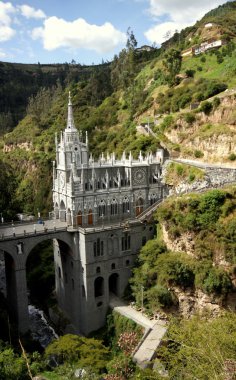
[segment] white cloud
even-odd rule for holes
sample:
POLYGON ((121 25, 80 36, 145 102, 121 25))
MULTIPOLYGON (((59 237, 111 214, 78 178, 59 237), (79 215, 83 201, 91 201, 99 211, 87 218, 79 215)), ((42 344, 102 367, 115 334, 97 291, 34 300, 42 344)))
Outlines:
POLYGON ((184 24, 178 23, 171 21, 167 22, 165 22, 157 25, 152 28, 151 28, 144 33, 146 38, 151 42, 156 42, 154 43, 160 44, 162 43, 173 35, 176 30, 180 31, 181 30, 185 27, 189 25, 188 24, 184 24), (170 36, 167 37, 167 35, 170 31, 170 36))
POLYGON ((15 31, 11 26, 12 21, 11 16, 11 14, 15 13, 15 9, 13 5, 9 2, 6 3, 0 2, 0 42, 6 41, 10 39, 14 36, 15 32, 15 31))
POLYGON ((118 30, 117 31, 111 23, 107 22, 100 26, 88 24, 84 19, 80 18, 72 22, 68 22, 63 19, 60 19, 54 16, 49 18, 44 21, 44 27, 32 29, 32 39, 42 38, 44 47, 47 50, 54 50, 63 47, 76 49, 81 48, 94 50, 100 53, 103 53, 111 51, 118 45, 126 41, 126 35, 118 30))
POLYGON ((7 55, 1 48, 0 50, 0 59, 8 57, 7 56, 7 55))
POLYGON ((23 16, 29 19, 29 18, 33 18, 38 19, 46 18, 46 16, 44 12, 40 9, 36 10, 36 9, 30 6, 26 5, 20 5, 22 6, 18 6, 18 8, 23 16))
POLYGON ((169 30, 173 33, 176 29, 180 31, 184 28, 193 24, 204 16, 204 14, 222 4, 226 2, 226 0, 200 0, 196 1, 182 0, 149 0, 150 4, 149 12, 153 17, 157 19, 158 24, 145 32, 145 36, 149 41, 158 43, 159 44, 163 42, 163 35, 169 30), (164 18, 169 21, 161 22, 161 18, 164 18))
POLYGON ((0 24, 0 42, 2 42, 10 40, 15 34, 15 30, 8 26, 3 26, 5 25, 1 26, 0 24))

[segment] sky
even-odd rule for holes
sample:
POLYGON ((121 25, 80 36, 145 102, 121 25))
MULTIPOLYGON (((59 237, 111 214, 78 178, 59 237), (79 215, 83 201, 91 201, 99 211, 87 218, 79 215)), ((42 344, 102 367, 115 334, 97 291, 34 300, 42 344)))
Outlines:
POLYGON ((20 0, 0 1, 0 61, 24 63, 70 63, 73 59, 76 63, 87 64, 97 64, 103 61, 109 61, 125 47, 128 27, 133 31, 139 46, 146 44, 159 46, 165 39, 167 32, 179 31, 188 26, 192 25, 210 10, 226 2, 222 0, 85 0, 20 0))

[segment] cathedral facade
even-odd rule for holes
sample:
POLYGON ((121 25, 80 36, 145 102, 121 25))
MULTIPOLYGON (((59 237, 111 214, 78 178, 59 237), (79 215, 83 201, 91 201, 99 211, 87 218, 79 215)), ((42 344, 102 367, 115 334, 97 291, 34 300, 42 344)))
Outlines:
POLYGON ((122 296, 128 283, 135 260, 140 249, 154 234, 154 226, 143 223, 138 218, 153 204, 166 196, 167 190, 161 181, 162 177, 162 166, 164 162, 164 150, 158 150, 155 155, 150 153, 145 156, 140 153, 139 158, 135 160, 130 152, 128 155, 124 152, 120 160, 116 159, 115 154, 101 155, 97 161, 89 154, 88 137, 83 141, 81 135, 74 125, 71 97, 69 96, 67 125, 59 140, 56 136, 56 160, 53 164, 53 190, 54 218, 66 221, 74 238, 76 249, 71 252, 58 243, 54 243, 54 256, 56 268, 56 292, 60 301, 59 305, 70 318, 75 331, 86 334, 103 326, 110 301, 111 295, 122 296))

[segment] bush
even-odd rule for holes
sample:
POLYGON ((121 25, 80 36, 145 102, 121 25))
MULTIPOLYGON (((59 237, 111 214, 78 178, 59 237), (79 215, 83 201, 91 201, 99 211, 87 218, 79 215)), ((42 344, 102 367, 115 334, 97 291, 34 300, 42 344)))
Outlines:
POLYGON ((216 294, 227 294, 232 287, 231 281, 227 273, 220 269, 215 268, 211 268, 207 275, 207 276, 203 282, 202 288, 205 291, 209 294, 215 293, 216 294))
POLYGON ((184 113, 184 117, 183 115, 185 121, 189 124, 192 124, 196 119, 195 115, 192 113, 186 113, 185 115, 184 113))
POLYGON ((200 158, 204 156, 203 152, 200 150, 195 150, 194 153, 195 158, 200 158))
POLYGON ((147 299, 152 309, 160 307, 168 307, 172 305, 173 303, 171 292, 164 286, 157 285, 148 290, 146 297, 147 295, 147 299))
POLYGON ((209 115, 212 110, 213 107, 211 102, 205 101, 201 104, 200 111, 206 113, 204 114, 209 115))
POLYGON ((221 101, 220 98, 216 97, 214 98, 212 103, 214 108, 216 108, 220 105, 221 101))
POLYGON ((236 159, 236 154, 235 153, 231 153, 228 157, 229 160, 231 161, 235 161, 236 159))
POLYGON ((189 69, 185 71, 185 74, 188 76, 186 77, 190 77, 193 78, 195 73, 195 70, 189 69))

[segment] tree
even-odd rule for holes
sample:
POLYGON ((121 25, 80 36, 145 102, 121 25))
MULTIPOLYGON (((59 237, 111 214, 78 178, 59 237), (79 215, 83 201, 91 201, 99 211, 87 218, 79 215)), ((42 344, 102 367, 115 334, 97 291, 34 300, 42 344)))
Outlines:
POLYGON ((46 358, 55 357, 59 364, 68 363, 76 363, 82 368, 92 368, 95 373, 100 373, 105 367, 107 361, 109 357, 109 351, 100 341, 95 339, 91 339, 75 335, 70 334, 66 334, 53 342, 46 348, 45 354, 46 358))
POLYGON ((172 48, 173 49, 168 50, 164 56, 163 64, 167 71, 167 80, 170 86, 173 86, 175 83, 176 85, 176 75, 180 72, 182 60, 181 53, 180 51, 172 48))

